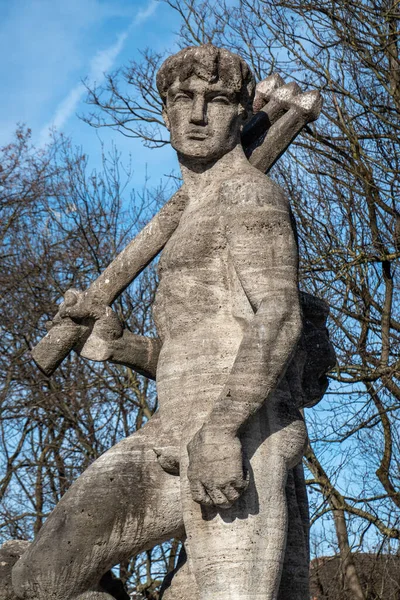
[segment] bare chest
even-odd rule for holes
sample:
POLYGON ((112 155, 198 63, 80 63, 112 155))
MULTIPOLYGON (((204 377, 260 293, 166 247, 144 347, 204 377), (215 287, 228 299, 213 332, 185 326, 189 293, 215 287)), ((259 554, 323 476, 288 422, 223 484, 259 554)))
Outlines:
POLYGON ((217 198, 211 196, 202 203, 189 205, 183 214, 176 230, 166 245, 160 258, 159 267, 160 280, 153 309, 153 313, 159 334, 163 340, 191 335, 200 329, 214 332, 217 337, 231 338, 227 331, 234 331, 234 337, 241 336, 241 324, 248 320, 253 314, 230 258, 229 248, 226 234, 227 222, 226 206, 219 202, 217 198), (225 330, 222 336, 221 327, 225 330))
POLYGON ((224 260, 227 246, 225 231, 225 214, 220 204, 209 199, 198 206, 189 206, 182 216, 178 227, 163 250, 160 260, 159 267, 160 278, 177 271, 188 270, 196 271, 199 275, 201 269, 207 268, 212 262, 224 260))

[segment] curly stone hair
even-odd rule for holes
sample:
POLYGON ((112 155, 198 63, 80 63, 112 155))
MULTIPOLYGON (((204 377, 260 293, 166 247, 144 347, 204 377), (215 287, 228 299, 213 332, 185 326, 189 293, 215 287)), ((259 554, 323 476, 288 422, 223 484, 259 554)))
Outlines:
POLYGON ((210 83, 220 81, 230 90, 238 94, 239 100, 247 116, 251 115, 255 89, 255 79, 246 62, 239 56, 225 49, 216 47, 211 44, 207 44, 199 46, 190 46, 167 58, 158 71, 156 80, 158 91, 165 106, 168 89, 177 78, 182 82, 194 75, 210 83))

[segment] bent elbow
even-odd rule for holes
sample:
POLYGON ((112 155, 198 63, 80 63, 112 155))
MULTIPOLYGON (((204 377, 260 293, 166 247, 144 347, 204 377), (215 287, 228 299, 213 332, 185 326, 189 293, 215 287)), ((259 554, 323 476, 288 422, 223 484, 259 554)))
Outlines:
POLYGON ((285 336, 290 345, 292 346, 296 345, 300 338, 302 333, 303 325, 302 314, 300 304, 298 298, 289 298, 282 302, 280 312, 280 318, 278 321, 281 327, 285 332, 285 336))
POLYGON ((301 336, 303 327, 302 314, 298 295, 286 293, 273 298, 269 297, 263 300, 256 314, 252 329, 253 333, 256 329, 258 336, 264 338, 264 342, 268 344, 273 339, 279 339, 287 343, 292 347, 296 345, 301 336))

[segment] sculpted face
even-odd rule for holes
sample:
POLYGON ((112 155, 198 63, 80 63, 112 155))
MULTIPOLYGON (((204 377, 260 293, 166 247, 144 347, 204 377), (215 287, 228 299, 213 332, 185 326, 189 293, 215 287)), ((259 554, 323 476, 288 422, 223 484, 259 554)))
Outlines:
POLYGON ((181 155, 188 158, 197 158, 200 162, 218 159, 235 147, 240 138, 240 132, 243 121, 243 110, 238 101, 237 94, 225 86, 221 82, 209 83, 194 75, 182 82, 177 79, 169 88, 167 94, 166 110, 163 115, 171 135, 171 143, 174 149, 181 155))

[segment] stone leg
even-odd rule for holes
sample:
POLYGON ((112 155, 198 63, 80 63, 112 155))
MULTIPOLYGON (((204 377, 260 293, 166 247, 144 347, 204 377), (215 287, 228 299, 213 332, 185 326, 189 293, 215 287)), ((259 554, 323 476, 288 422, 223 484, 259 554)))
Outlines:
POLYGON ((288 508, 288 532, 284 564, 279 591, 278 600, 306 600, 310 597, 309 588, 309 572, 308 509, 307 498, 304 480, 303 468, 301 462, 289 472, 286 488, 286 493, 288 508), (307 515, 307 523, 306 521, 304 511, 307 515))
POLYGON ((178 561, 177 567, 172 572, 168 574, 163 583, 160 590, 160 600, 198 600, 199 596, 195 580, 193 575, 190 570, 185 549, 184 546, 182 546, 178 561))
MULTIPOLYGON (((288 511, 288 528, 284 561, 278 596, 278 600, 309 600, 309 531, 307 495, 305 487, 303 467, 300 463, 289 471, 286 487, 286 495, 288 511)), ((199 596, 195 579, 189 568, 189 565, 184 547, 182 548, 177 567, 166 579, 161 590, 160 600, 198 600, 199 596)))
POLYGON ((158 543, 182 534, 182 514, 180 500, 179 478, 169 475, 159 466, 153 448, 159 440, 158 424, 155 418, 141 430, 112 448, 93 463, 71 487, 48 518, 34 542, 13 568, 13 586, 17 596, 25 600, 106 600, 112 597, 101 588, 99 582, 103 574, 118 562, 158 543))
MULTIPOLYGON (((303 528, 304 535, 305 551, 307 562, 308 564, 310 559, 310 521, 308 497, 306 488, 304 470, 302 461, 293 469, 293 473, 295 488, 297 504, 303 528)), ((307 569, 309 568, 309 564, 308 565, 307 569)))
POLYGON ((241 437, 245 463, 251 476, 249 488, 230 509, 217 509, 209 507, 202 507, 191 500, 189 488, 185 474, 187 467, 187 455, 183 453, 181 462, 182 498, 185 526, 187 537, 186 545, 190 569, 194 574, 200 600, 277 600, 286 547, 288 523, 288 511, 285 490, 288 472, 301 460, 306 439, 305 425, 299 412, 292 406, 283 393, 276 392, 275 397, 253 417, 241 437))

